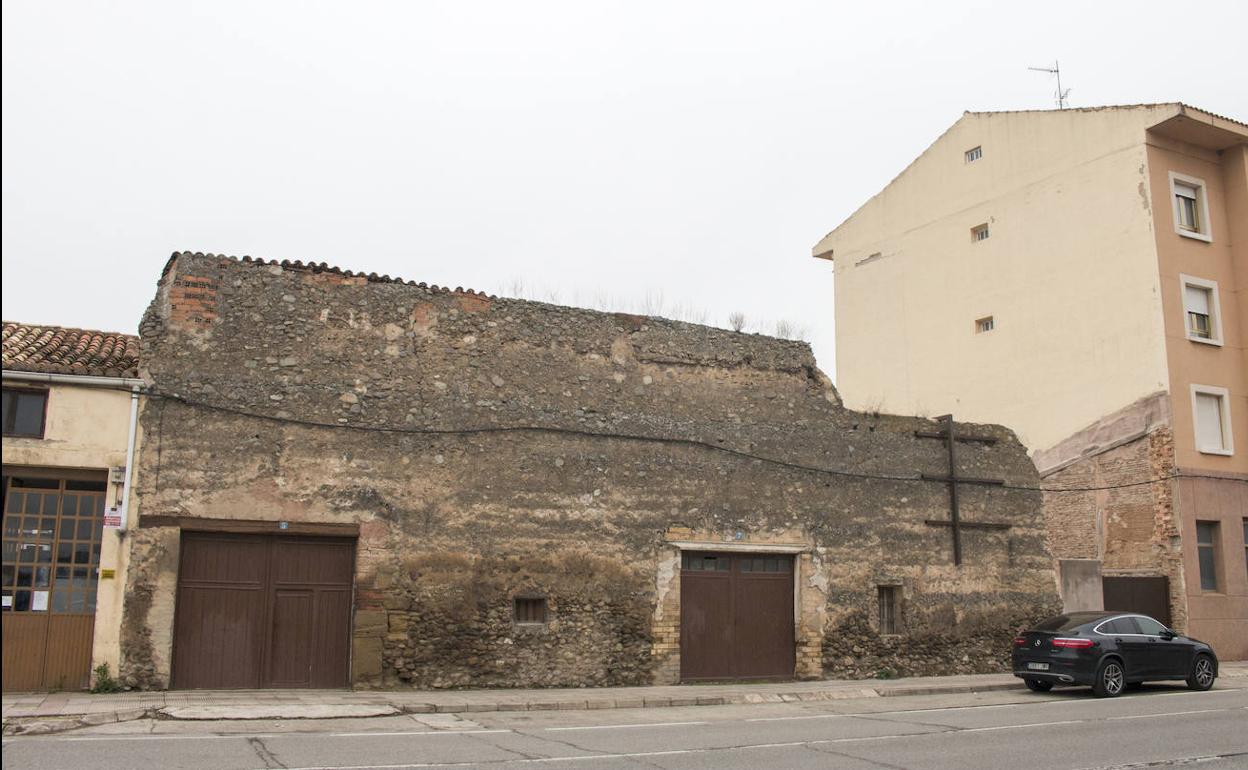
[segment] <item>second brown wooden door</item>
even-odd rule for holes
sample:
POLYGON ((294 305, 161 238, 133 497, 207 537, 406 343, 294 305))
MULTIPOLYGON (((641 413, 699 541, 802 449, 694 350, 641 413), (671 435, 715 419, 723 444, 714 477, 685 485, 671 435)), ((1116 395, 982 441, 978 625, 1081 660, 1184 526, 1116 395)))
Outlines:
POLYGON ((354 544, 350 539, 267 535, 249 535, 183 532, 175 624, 172 686, 181 689, 298 688, 335 688, 349 685, 349 652, 354 544))
POLYGON ((682 556, 681 587, 681 677, 683 681, 727 679, 773 679, 792 678, 795 667, 793 600, 793 560, 791 556, 684 552, 682 556))

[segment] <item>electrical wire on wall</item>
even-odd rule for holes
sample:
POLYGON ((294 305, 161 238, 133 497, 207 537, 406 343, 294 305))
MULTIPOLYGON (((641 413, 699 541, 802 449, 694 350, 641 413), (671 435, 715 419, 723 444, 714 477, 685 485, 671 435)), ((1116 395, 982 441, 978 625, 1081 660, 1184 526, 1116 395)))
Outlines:
MULTIPOLYGON (((919 475, 880 474, 820 467, 764 456, 698 439, 590 430, 552 426, 524 425, 451 428, 374 426, 324 422, 252 412, 244 409, 188 399, 180 395, 149 391, 145 394, 150 398, 247 418, 305 427, 362 432, 434 436, 465 436, 469 435, 523 433, 611 439, 695 447, 797 471, 847 478, 876 481, 948 484, 943 480, 924 478, 919 475)), ((1118 484, 1096 486, 1054 487, 1011 484, 994 484, 994 488, 1051 493, 1083 493, 1131 488, 1166 482, 1178 478, 1204 478, 1244 483, 1248 480, 1203 474, 1175 473, 1155 478, 1118 484)), ((960 480, 962 484, 977 485, 976 480, 960 480)))

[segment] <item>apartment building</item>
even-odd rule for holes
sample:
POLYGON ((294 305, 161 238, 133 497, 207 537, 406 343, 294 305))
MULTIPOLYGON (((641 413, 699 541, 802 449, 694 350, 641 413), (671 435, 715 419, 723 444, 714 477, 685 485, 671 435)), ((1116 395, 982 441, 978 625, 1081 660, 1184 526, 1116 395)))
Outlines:
POLYGON ((1248 124, 1178 103, 1062 110, 966 113, 899 175, 814 247, 814 256, 834 263, 838 388, 850 408, 924 414, 953 413, 958 420, 1005 423, 1027 444, 1047 488, 1070 490, 1045 494, 1050 550, 1059 561, 1067 607, 1104 605, 1152 611, 1186 632, 1213 643, 1225 659, 1248 656, 1248 124))

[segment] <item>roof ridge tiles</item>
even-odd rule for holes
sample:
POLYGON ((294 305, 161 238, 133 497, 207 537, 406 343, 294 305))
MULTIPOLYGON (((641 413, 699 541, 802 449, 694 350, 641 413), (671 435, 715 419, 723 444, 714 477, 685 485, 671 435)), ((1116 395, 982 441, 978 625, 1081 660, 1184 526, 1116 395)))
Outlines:
POLYGON ((319 262, 284 259, 280 260, 259 258, 248 255, 237 257, 232 255, 185 251, 179 251, 172 254, 164 272, 166 274, 174 261, 180 257, 219 259, 259 266, 275 266, 291 270, 338 275, 348 278, 363 278, 370 283, 386 283, 410 286, 436 293, 454 293, 498 299, 497 297, 486 292, 460 286, 452 290, 449 286, 442 286, 409 280, 396 276, 382 275, 372 272, 355 271, 328 264, 323 261, 319 262))

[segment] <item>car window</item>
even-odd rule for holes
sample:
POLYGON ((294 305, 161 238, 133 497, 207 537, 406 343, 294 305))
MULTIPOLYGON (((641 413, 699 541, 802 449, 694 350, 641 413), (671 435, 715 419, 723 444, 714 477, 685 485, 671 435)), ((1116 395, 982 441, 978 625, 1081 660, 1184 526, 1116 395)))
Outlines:
POLYGON ((1150 618, 1139 616, 1133 618, 1141 633, 1154 636, 1159 635, 1166 630, 1165 626, 1157 621, 1150 618))
POLYGON ((1137 633, 1134 625, 1130 623, 1129 619, 1120 618, 1109 621, 1099 626, 1100 633, 1107 634, 1130 634, 1137 633))
POLYGON ((1092 621, 1099 616, 1095 613, 1071 613, 1052 617, 1045 620, 1035 626, 1035 630, 1044 631, 1054 631, 1061 632, 1068 631, 1092 621))

